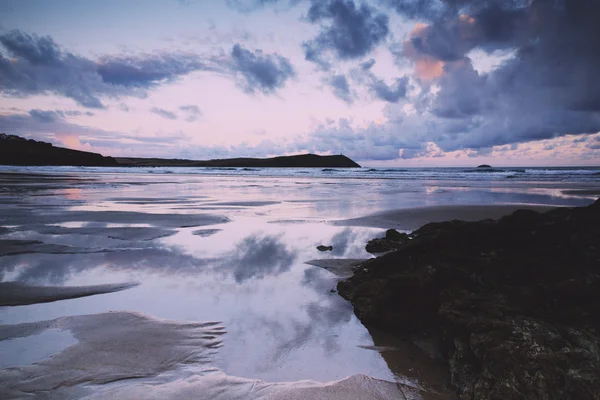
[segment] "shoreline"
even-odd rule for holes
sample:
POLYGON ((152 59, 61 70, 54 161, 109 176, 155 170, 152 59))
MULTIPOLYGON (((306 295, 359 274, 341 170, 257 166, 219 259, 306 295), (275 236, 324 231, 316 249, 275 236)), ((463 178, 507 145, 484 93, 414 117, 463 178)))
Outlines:
POLYGON ((554 206, 534 205, 465 205, 431 206, 399 209, 397 210, 392 210, 356 218, 333 221, 332 224, 338 226, 355 226, 387 229, 392 228, 404 231, 411 231, 419 228, 429 223, 457 220, 472 222, 488 219, 497 219, 510 214, 518 210, 525 209, 540 212, 547 212, 558 207, 554 206))

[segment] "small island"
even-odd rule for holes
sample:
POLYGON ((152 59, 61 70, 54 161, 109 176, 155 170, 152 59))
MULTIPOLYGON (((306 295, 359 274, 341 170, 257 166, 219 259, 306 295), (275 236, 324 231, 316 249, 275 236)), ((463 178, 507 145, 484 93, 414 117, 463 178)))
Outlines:
POLYGON ((491 166, 486 164, 481 164, 483 165, 480 165, 476 168, 492 168, 491 166))
POLYGON ((120 158, 106 157, 100 154, 53 146, 52 144, 1 133, 0 138, 0 165, 31 166, 93 166, 102 167, 106 166, 115 167, 218 167, 241 168, 360 168, 360 165, 344 155, 329 155, 323 156, 312 154, 306 154, 265 158, 241 158, 206 160, 169 159, 155 158, 120 158))

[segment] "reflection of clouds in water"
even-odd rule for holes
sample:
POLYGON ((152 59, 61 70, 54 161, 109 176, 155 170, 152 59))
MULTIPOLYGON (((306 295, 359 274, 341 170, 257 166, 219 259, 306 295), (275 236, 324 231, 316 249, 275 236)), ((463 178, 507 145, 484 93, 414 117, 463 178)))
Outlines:
POLYGON ((367 242, 378 234, 379 232, 375 233, 373 229, 369 229, 348 227, 332 236, 326 245, 330 245, 334 248, 331 252, 321 254, 325 256, 333 256, 339 258, 369 258, 370 256, 364 249, 367 242))
POLYGON ((301 283, 305 286, 314 289, 318 293, 327 293, 330 289, 335 289, 337 282, 333 274, 326 272, 321 268, 317 267, 310 267, 305 270, 303 279, 301 283))
POLYGON ((331 240, 331 246, 333 246, 332 254, 336 256, 342 256, 346 251, 350 242, 354 239, 355 235, 351 228, 347 228, 342 231, 334 235, 331 240))
POLYGON ((226 254, 222 263, 225 268, 232 268, 236 282, 240 283, 252 278, 262 278, 268 275, 275 275, 287 271, 291 266, 297 257, 296 251, 289 249, 283 242, 280 236, 269 235, 265 236, 254 234, 237 243, 233 252, 226 254))
POLYGON ((270 337, 274 338, 275 349, 272 353, 272 364, 276 364, 280 360, 285 359, 289 353, 311 341, 319 343, 327 355, 341 350, 337 336, 333 334, 334 328, 350 321, 353 314, 351 305, 335 293, 331 293, 330 289, 335 288, 336 280, 331 274, 317 267, 312 267, 305 270, 302 284, 315 290, 319 297, 318 301, 313 301, 303 306, 308 318, 302 320, 286 318, 279 320, 253 316, 253 320, 259 320, 263 329, 269 329, 270 337))
POLYGON ((8 274, 15 273, 18 281, 41 284, 60 284, 65 282, 69 277, 81 272, 98 267, 117 270, 150 272, 160 274, 173 274, 184 275, 197 274, 211 270, 220 273, 232 274, 237 283, 241 283, 252 278, 261 279, 269 275, 276 275, 289 270, 297 257, 296 251, 289 249, 278 236, 253 234, 234 245, 235 250, 217 257, 199 258, 185 253, 178 246, 164 246, 157 244, 134 242, 139 248, 114 248, 101 253, 83 254, 26 254, 3 257, 0 266, 0 277, 3 281, 8 274))

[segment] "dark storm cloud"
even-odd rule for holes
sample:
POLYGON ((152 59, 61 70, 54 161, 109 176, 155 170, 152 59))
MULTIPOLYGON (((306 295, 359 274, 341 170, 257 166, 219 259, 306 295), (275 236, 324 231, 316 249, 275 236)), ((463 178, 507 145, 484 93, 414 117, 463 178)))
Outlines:
POLYGON ((160 108, 156 107, 152 107, 149 111, 166 119, 172 120, 176 120, 177 119, 177 115, 173 112, 160 108))
POLYGON ((34 119, 40 122, 52 122, 64 119, 65 117, 80 116, 84 115, 87 116, 91 116, 95 115, 91 112, 86 112, 75 110, 47 110, 33 109, 29 111, 29 115, 34 119))
POLYGON ((328 82, 332 88, 335 96, 349 104, 353 102, 353 97, 348 81, 344 75, 335 75, 330 78, 328 82))
POLYGON ((414 72, 408 81, 397 81, 397 86, 385 86, 371 71, 374 62, 366 61, 352 72, 378 98, 392 102, 401 100, 409 84, 420 88, 417 94, 413 94, 406 100, 414 109, 414 114, 406 114, 401 106, 385 109, 387 123, 354 130, 342 124, 337 128, 322 126, 313 136, 314 140, 358 159, 385 159, 439 156, 440 152, 470 149, 472 155, 489 153, 493 147, 554 138, 566 135, 584 135, 600 131, 600 82, 595 71, 600 70, 600 3, 592 0, 568 1, 483 1, 461 0, 437 2, 423 1, 384 1, 403 15, 425 22, 417 25, 402 43, 392 47, 400 65, 414 65, 414 72), (475 68, 471 59, 474 49, 484 54, 505 55, 504 61, 483 71, 475 68))
MULTIPOLYGON (((231 76, 236 72, 229 66, 233 60, 223 56, 204 56, 192 53, 176 52, 164 52, 136 55, 110 55, 94 60, 74 54, 60 48, 50 36, 29 35, 18 30, 14 30, 0 35, 0 42, 8 54, 0 53, 0 93, 10 97, 25 97, 38 94, 52 94, 64 96, 75 100, 79 105, 89 108, 105 108, 101 98, 106 97, 116 98, 129 96, 145 97, 148 90, 169 82, 195 71, 209 71, 231 76)), ((241 67, 246 67, 245 73, 256 77, 263 87, 276 88, 280 81, 270 82, 268 72, 261 74, 260 68, 255 64, 242 63, 241 67)), ((268 61, 274 62, 279 72, 287 73, 291 67, 287 59, 275 57, 263 60, 268 68, 268 61)), ((234 63, 240 63, 239 59, 234 57, 234 63)))
POLYGON ((372 68, 376 63, 374 59, 370 59, 370 60, 360 63, 358 67, 351 70, 350 74, 355 82, 366 87, 375 99, 381 100, 390 103, 397 103, 406 97, 409 84, 409 78, 406 76, 395 78, 392 84, 388 84, 372 72, 372 68))
POLYGON ((232 49, 231 53, 232 61, 232 69, 240 75, 241 79, 240 85, 248 93, 254 93, 257 91, 267 94, 271 93, 283 87, 289 79, 295 76, 294 68, 288 59, 278 54, 268 54, 264 53, 260 50, 251 51, 243 47, 239 44, 235 44, 232 49))
POLYGON ((191 72, 201 70, 206 71, 215 69, 195 54, 181 53, 174 53, 170 54, 153 54, 138 56, 105 57, 101 59, 96 70, 103 80, 106 83, 128 87, 152 88, 162 83, 171 81, 180 76, 185 75, 191 72))
POLYGON ((371 88, 377 98, 384 101, 392 103, 397 103, 398 101, 406 96, 408 82, 408 78, 404 77, 402 78, 397 78, 393 85, 387 85, 384 81, 380 80, 376 80, 372 83, 371 88))
POLYGON ((40 122, 53 122, 57 120, 63 119, 63 116, 56 112, 57 111, 52 111, 50 110, 46 111, 38 109, 33 109, 29 111, 29 115, 34 119, 40 122))
POLYGON ((387 15, 379 12, 374 8, 364 3, 357 6, 353 0, 312 0, 306 19, 312 24, 321 24, 321 31, 315 38, 304 43, 305 55, 306 59, 326 67, 330 64, 325 59, 325 54, 331 52, 337 59, 355 59, 365 56, 386 38, 389 32, 388 21, 389 19, 387 15))

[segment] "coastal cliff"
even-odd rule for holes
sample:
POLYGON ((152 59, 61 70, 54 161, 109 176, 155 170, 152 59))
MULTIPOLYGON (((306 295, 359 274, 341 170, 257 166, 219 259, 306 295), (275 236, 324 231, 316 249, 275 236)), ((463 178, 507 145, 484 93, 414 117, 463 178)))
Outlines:
POLYGON ((367 326, 417 341, 428 340, 436 344, 437 356, 446 362, 451 376, 451 384, 461 399, 600 399, 600 220, 600 199, 586 208, 560 208, 544 213, 522 209, 500 219, 475 222, 453 221, 427 224, 410 235, 380 239, 393 241, 396 250, 362 264, 352 277, 338 284, 339 293, 353 304, 356 316, 367 326))
POLYGON ((0 165, 37 166, 43 166, 47 165, 56 166, 116 166, 117 163, 113 157, 105 157, 96 153, 88 152, 56 147, 49 143, 25 139, 18 136, 0 133, 0 165))

